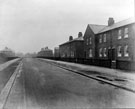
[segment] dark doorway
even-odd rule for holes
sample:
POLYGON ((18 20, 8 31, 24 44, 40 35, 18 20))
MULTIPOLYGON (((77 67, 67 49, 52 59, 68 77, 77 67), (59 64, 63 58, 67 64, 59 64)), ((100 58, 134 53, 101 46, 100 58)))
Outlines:
POLYGON ((110 49, 108 49, 108 57, 110 61, 110 67, 112 68, 116 68, 116 49, 114 48, 110 49))
POLYGON ((114 47, 112 50, 112 61, 116 61, 116 51, 114 47))

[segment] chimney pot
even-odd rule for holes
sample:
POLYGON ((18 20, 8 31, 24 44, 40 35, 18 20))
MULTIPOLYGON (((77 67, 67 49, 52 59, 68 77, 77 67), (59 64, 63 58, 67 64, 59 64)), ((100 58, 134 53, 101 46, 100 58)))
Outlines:
POLYGON ((81 31, 80 33, 79 31, 78 36, 78 38, 83 36, 81 31))
POLYGON ((73 37, 71 36, 69 36, 69 41, 73 40, 73 37))
POLYGON ((114 20, 111 16, 108 20, 108 26, 109 26, 113 25, 115 21, 114 20))

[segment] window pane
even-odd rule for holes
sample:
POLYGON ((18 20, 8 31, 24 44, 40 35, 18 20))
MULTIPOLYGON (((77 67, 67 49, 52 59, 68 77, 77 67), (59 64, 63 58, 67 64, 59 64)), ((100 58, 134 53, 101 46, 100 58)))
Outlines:
POLYGON ((118 46, 117 51, 118 57, 121 57, 122 55, 121 50, 121 46, 118 46))
POLYGON ((124 34, 124 38, 128 38, 128 28, 125 28, 124 34))
POLYGON ((108 56, 106 54, 106 48, 104 48, 104 57, 108 56))
POLYGON ((92 57, 92 49, 90 49, 89 52, 89 57, 92 57))
POLYGON ((102 35, 100 35, 99 39, 99 43, 102 43, 102 35))
POLYGON ((124 56, 127 57, 129 56, 129 53, 128 48, 129 48, 127 44, 124 48, 124 56))
POLYGON ((90 44, 92 44, 92 38, 90 37, 89 45, 90 44))
POLYGON ((121 34, 121 30, 118 30, 118 39, 121 39, 122 38, 121 34))
POLYGON ((100 48, 99 51, 99 57, 102 57, 102 48, 100 48))
POLYGON ((106 34, 104 34, 104 42, 106 42, 106 34))

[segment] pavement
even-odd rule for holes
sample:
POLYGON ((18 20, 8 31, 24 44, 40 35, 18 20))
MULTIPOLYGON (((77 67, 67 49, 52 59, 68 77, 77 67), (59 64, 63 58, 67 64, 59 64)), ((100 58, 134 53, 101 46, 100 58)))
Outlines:
POLYGON ((45 60, 49 62, 55 63, 55 64, 69 68, 75 70, 82 72, 86 74, 98 77, 99 76, 100 78, 104 78, 105 76, 105 79, 109 79, 108 80, 113 82, 114 83, 118 83, 119 85, 127 87, 132 90, 135 91, 135 72, 131 71, 133 72, 129 71, 125 71, 114 69, 107 68, 95 66, 80 64, 74 63, 61 61, 57 61, 46 59, 42 59, 40 60, 45 60), (103 76, 100 76, 101 75, 103 76))
POLYGON ((4 104, 4 102, 5 102, 9 92, 10 92, 10 87, 12 87, 12 83, 14 80, 14 75, 15 77, 14 72, 15 71, 19 63, 20 59, 20 58, 17 59, 13 59, 15 60, 8 61, 0 65, 0 109, 4 109, 2 108, 4 104))
MULTIPOLYGON (((135 94, 113 86, 108 84, 105 84, 100 81, 91 79, 77 74, 72 72, 72 71, 65 70, 53 65, 53 64, 48 63, 48 61, 34 58, 24 58, 21 62, 21 66, 20 64, 12 75, 10 80, 8 81, 6 86, 10 87, 10 92, 5 95, 7 99, 4 99, 4 104, 2 104, 3 108, 1 109, 81 109, 102 108, 134 108, 135 106, 135 94)), ((4 87, 3 90, 5 89, 4 87)))
POLYGON ((15 59, 14 59, 6 62, 2 64, 0 64, 0 71, 4 70, 6 68, 13 63, 14 63, 19 60, 21 59, 19 58, 15 59))
POLYGON ((0 109, 4 109, 3 108, 6 102, 12 87, 16 77, 19 72, 19 71, 21 64, 21 62, 16 69, 14 73, 13 71, 13 73, 4 87, 0 93, 0 109))

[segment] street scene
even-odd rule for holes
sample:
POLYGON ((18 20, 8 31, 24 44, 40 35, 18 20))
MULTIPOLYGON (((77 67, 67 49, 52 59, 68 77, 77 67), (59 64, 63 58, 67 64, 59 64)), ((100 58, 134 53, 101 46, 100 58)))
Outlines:
POLYGON ((0 109, 94 109, 111 109, 118 108, 123 109, 135 108, 135 0, 93 0, 95 1, 87 0, 5 0, 0 2, 0 109))
MULTIPOLYGON (((6 96, 5 99, 0 99, 1 105, 3 109, 13 108, 14 109, 68 109, 77 109, 102 108, 110 107, 114 108, 131 107, 133 108, 135 106, 134 102, 135 98, 135 92, 128 91, 123 89, 119 87, 113 86, 104 82, 92 79, 81 75, 61 68, 54 65, 46 60, 35 59, 29 58, 25 58, 27 59, 22 59, 21 61, 17 60, 17 61, 13 63, 2 72, 6 72, 8 71, 4 71, 13 67, 17 67, 18 64, 19 69, 16 69, 19 71, 14 71, 13 73, 17 72, 13 82, 11 84, 7 89, 1 88, 1 92, 4 91, 2 95, 0 95, 0 97, 6 96), (9 90, 8 94, 5 92, 9 90), (19 62, 22 64, 19 66, 19 62)), ((0 82, 3 83, 6 81, 5 78, 0 79, 4 81, 0 82)))

